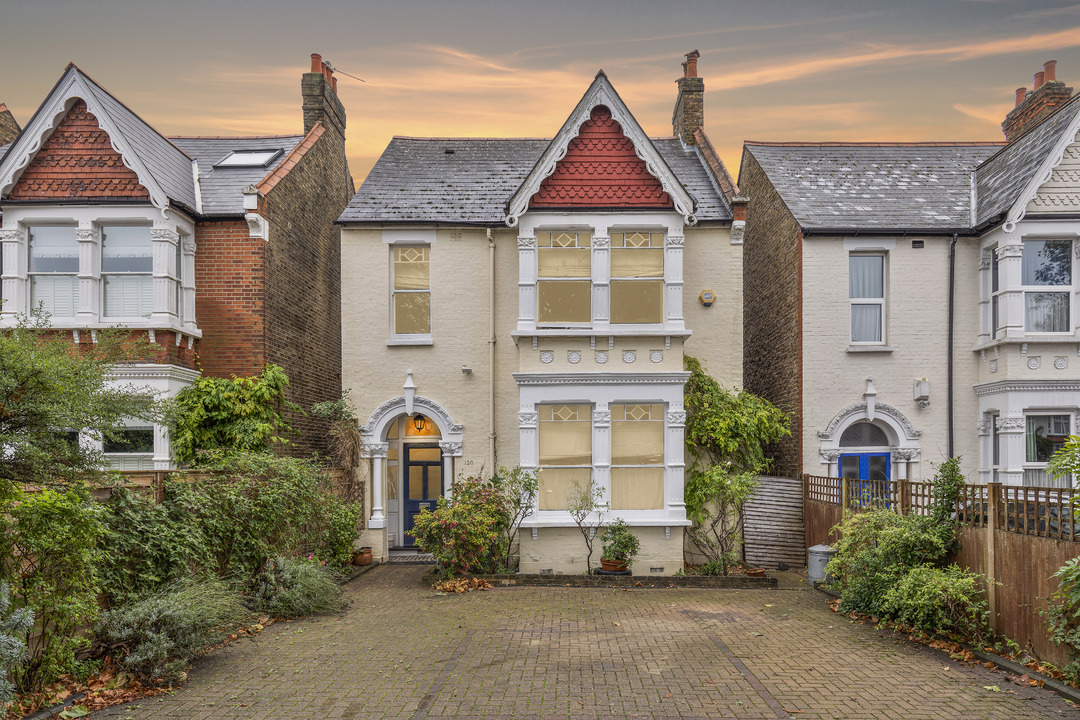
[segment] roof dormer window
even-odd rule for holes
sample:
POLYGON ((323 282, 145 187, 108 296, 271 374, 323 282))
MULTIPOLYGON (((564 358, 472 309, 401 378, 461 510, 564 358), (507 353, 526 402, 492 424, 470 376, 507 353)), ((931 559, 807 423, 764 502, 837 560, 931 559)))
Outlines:
POLYGON ((228 155, 213 166, 215 167, 264 167, 268 165, 282 153, 282 149, 265 149, 261 150, 239 150, 233 151, 228 155))

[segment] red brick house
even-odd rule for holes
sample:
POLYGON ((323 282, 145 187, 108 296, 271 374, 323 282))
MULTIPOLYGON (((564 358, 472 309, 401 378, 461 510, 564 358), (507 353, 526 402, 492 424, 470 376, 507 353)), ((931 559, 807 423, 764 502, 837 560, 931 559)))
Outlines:
MULTIPOLYGON (((121 325, 145 336, 158 347, 154 361, 116 368, 115 381, 173 396, 203 373, 214 376, 253 375, 272 362, 283 367, 292 380, 290 399, 304 407, 340 395, 340 250, 334 222, 354 192, 344 153, 345 116, 330 67, 314 54, 311 71, 302 77, 304 134, 269 137, 165 137, 71 63, 20 133, 0 150, 1 326, 10 326, 35 306, 49 311, 53 327, 71 335, 72 343, 91 343, 100 328, 121 325)), ((125 443, 103 448, 113 465, 126 469, 164 469, 171 466, 168 430, 132 419, 125 443)), ((297 417, 297 453, 323 449, 326 433, 316 420, 297 417)))

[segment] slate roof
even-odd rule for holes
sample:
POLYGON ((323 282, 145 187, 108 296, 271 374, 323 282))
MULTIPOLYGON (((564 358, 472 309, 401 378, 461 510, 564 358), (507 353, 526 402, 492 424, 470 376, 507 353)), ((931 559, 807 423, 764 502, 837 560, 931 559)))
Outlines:
POLYGON ((0 161, 2 161, 7 151, 13 143, 8 143, 8 144, 0 146, 0 161))
POLYGON ((971 226, 971 181, 976 166, 999 150, 1002 143, 878 143, 856 144, 828 143, 747 143, 744 148, 760 165, 802 228, 933 229, 966 228, 971 226))
POLYGON ((258 185, 303 139, 304 135, 289 135, 268 137, 180 137, 172 138, 173 143, 191 157, 197 161, 203 213, 208 216, 233 216, 244 213, 242 191, 250 185, 258 185), (246 150, 265 150, 276 149, 282 152, 267 165, 255 167, 213 167, 233 151, 246 150))
MULTIPOLYGON (((508 202, 550 143, 550 139, 520 138, 502 139, 480 138, 420 138, 394 137, 338 220, 342 223, 435 223, 497 225, 502 223, 508 202)), ((677 138, 661 138, 652 141, 669 166, 698 204, 698 221, 730 220, 732 215, 697 151, 693 149, 685 150, 677 138)))
POLYGON ((977 225, 1008 211, 1038 171, 1061 138, 1062 134, 1080 111, 1080 96, 1079 94, 1033 128, 1016 139, 980 166, 976 172, 977 202, 977 225))
POLYGON ((169 198, 193 209, 197 206, 190 158, 182 151, 76 67, 72 65, 72 69, 83 77, 96 99, 154 179, 169 198))

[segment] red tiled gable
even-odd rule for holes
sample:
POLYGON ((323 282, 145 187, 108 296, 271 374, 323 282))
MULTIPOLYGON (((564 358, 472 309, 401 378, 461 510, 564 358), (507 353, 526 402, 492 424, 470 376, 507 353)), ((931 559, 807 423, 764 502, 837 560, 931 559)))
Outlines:
POLYGON ((9 194, 11 200, 76 198, 149 200, 149 194, 139 181, 137 175, 123 164, 121 157, 112 147, 107 133, 101 129, 95 116, 88 111, 84 101, 78 100, 39 150, 9 194))
POLYGON ((557 163, 554 173, 545 179, 530 202, 530 207, 570 207, 673 208, 673 202, 656 178, 649 173, 645 162, 636 155, 633 143, 624 134, 607 107, 601 105, 593 108, 590 119, 582 124, 578 134, 569 144, 565 157, 557 163))

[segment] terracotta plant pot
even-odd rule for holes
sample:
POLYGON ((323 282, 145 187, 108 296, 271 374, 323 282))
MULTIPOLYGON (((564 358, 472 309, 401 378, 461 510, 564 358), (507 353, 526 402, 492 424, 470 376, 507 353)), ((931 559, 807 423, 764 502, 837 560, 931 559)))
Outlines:
POLYGON ((373 560, 372 551, 370 547, 364 547, 359 550, 354 552, 352 563, 356 566, 363 566, 370 565, 373 560))
POLYGON ((749 577, 765 577, 765 568, 749 568, 745 570, 745 575, 749 577))
POLYGON ((627 570, 627 567, 625 561, 617 560, 611 560, 601 559, 601 566, 604 571, 613 572, 623 572, 627 570))

